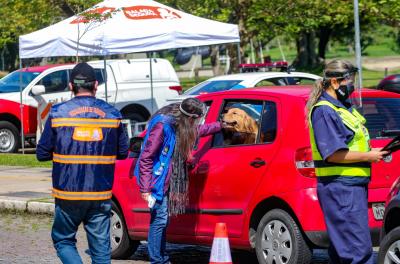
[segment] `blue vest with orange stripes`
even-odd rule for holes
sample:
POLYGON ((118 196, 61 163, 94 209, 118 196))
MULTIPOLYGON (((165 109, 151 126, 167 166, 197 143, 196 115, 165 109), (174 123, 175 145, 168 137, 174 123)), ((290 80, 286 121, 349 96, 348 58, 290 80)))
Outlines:
MULTIPOLYGON (((151 191, 154 198, 159 201, 162 201, 164 194, 164 186, 165 182, 169 169, 175 146, 176 140, 175 130, 172 125, 174 121, 173 118, 165 115, 155 115, 150 121, 147 130, 147 132, 142 145, 142 151, 146 144, 150 133, 153 127, 158 123, 163 123, 163 131, 164 139, 163 143, 162 148, 158 156, 154 157, 153 162, 152 185, 152 189, 151 191)), ((140 171, 139 167, 140 159, 140 155, 135 167, 134 174, 137 178, 138 181, 140 181, 140 171)))
POLYGON ((57 198, 68 200, 103 200, 111 198, 114 173, 115 161, 117 156, 118 140, 118 128, 120 124, 121 115, 119 111, 102 100, 92 97, 81 96, 53 106, 49 117, 51 124, 56 136, 54 144, 53 159, 53 188, 52 195, 57 198))

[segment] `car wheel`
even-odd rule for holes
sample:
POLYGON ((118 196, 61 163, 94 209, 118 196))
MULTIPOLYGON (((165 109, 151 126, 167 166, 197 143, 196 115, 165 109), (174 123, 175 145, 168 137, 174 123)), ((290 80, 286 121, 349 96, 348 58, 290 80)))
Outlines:
POLYGON ((110 233, 111 243, 111 257, 114 259, 124 259, 128 258, 133 255, 140 243, 139 241, 134 241, 130 239, 127 230, 123 215, 118 207, 113 200, 112 202, 111 217, 110 233))
POLYGON ((132 137, 137 135, 145 129, 145 126, 143 125, 136 127, 136 123, 140 123, 145 122, 147 121, 145 117, 138 113, 132 112, 128 113, 124 113, 123 115, 124 119, 129 119, 131 124, 132 137))
POLYGON ((140 114, 138 113, 134 113, 130 112, 132 113, 124 113, 123 115, 124 119, 128 119, 131 120, 132 123, 141 122, 145 122, 146 120, 147 119, 140 114))
POLYGON ((393 263, 400 264, 400 227, 397 227, 389 232, 389 233, 385 235, 380 244, 380 248, 378 258, 378 263, 387 264, 391 264, 393 263))
POLYGON ((6 121, 0 121, 0 153, 10 153, 17 152, 20 145, 21 140, 19 137, 19 132, 17 128, 11 123, 6 121))
POLYGON ((306 243, 299 227, 292 217, 286 212, 280 209, 273 209, 265 214, 258 226, 256 236, 256 252, 259 264, 309 264, 311 260, 312 254, 310 247, 306 243))

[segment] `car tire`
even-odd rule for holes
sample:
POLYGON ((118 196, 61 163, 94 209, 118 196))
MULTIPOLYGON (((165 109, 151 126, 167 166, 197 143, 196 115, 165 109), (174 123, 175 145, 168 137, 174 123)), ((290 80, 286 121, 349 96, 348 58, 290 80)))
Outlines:
POLYGON ((292 217, 285 211, 280 209, 279 209, 273 209, 265 214, 259 223, 256 234, 256 246, 255 248, 259 264, 276 264, 280 263, 285 264, 309 264, 312 256, 312 251, 306 242, 299 227, 292 217))
POLYGON ((126 259, 133 255, 140 243, 139 241, 135 241, 130 239, 126 226, 123 215, 121 211, 114 201, 112 201, 111 218, 110 230, 111 246, 112 249, 111 254, 112 259, 126 259))
POLYGON ((19 136, 19 132, 17 128, 11 123, 7 121, 0 121, 0 153, 12 153, 17 152, 21 144, 20 145, 21 140, 19 136))
POLYGON ((140 114, 138 113, 124 113, 123 115, 124 119, 128 119, 132 121, 131 122, 135 123, 136 122, 145 122, 146 120, 147 119, 140 114))
POLYGON ((385 235, 380 244, 379 254, 378 255, 378 263, 384 264, 399 263, 400 261, 400 227, 396 227, 398 228, 393 229, 388 233, 385 235), (395 257, 397 257, 397 262, 393 261, 390 257, 390 256, 395 257))

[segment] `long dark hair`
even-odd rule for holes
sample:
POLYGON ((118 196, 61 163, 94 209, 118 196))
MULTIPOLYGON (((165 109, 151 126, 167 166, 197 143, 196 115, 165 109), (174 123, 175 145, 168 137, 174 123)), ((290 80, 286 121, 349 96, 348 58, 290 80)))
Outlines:
POLYGON ((175 103, 165 106, 155 113, 155 115, 158 114, 168 115, 174 117, 175 121, 176 137, 176 148, 183 156, 187 161, 191 156, 191 152, 198 136, 198 130, 197 125, 195 121, 204 114, 204 105, 201 101, 196 98, 187 98, 181 103, 175 103), (191 115, 193 116, 188 116, 187 114, 191 115))

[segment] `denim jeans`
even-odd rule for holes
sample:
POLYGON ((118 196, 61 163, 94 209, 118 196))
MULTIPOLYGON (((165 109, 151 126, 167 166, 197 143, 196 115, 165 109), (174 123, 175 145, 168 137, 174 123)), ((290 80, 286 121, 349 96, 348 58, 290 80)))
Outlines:
POLYGON ((165 250, 166 246, 166 231, 168 223, 168 198, 165 194, 162 201, 156 201, 155 205, 151 210, 151 216, 149 232, 148 237, 148 248, 151 264, 164 264, 169 263, 169 256, 167 255, 165 250))
POLYGON ((83 263, 76 247, 76 235, 79 225, 83 222, 87 236, 92 263, 96 264, 111 263, 110 227, 111 205, 111 200, 91 201, 72 201, 56 199, 55 204, 55 212, 54 221, 51 234, 54 246, 61 261, 65 264, 76 264, 83 263))

